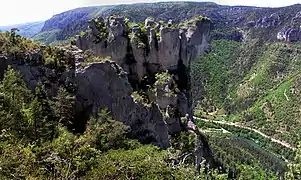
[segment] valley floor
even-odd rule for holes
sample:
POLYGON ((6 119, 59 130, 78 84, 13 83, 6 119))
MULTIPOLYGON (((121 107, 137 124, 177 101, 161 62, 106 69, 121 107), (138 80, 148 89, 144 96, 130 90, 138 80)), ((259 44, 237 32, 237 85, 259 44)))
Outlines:
POLYGON ((275 142, 283 146, 292 150, 297 150, 295 149, 297 148, 292 145, 284 141, 279 140, 267 135, 260 131, 243 125, 238 123, 234 123, 225 121, 221 121, 205 119, 196 117, 193 118, 207 122, 215 123, 220 124, 231 126, 234 126, 240 128, 246 129, 254 132, 257 133, 265 138, 271 139, 270 140, 273 142, 275 142))

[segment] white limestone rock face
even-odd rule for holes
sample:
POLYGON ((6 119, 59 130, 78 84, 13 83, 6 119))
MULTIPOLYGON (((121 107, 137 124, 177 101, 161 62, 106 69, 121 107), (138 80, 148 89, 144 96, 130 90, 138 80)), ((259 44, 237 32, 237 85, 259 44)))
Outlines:
POLYGON ((117 17, 109 17, 109 23, 107 26, 110 33, 107 39, 105 39, 98 43, 94 43, 96 39, 93 35, 89 35, 81 37, 77 40, 77 45, 80 49, 85 50, 91 49, 98 56, 111 56, 113 61, 117 62, 122 68, 132 70, 130 71, 138 72, 139 80, 143 78, 147 71, 151 71, 158 72, 168 70, 176 70, 179 63, 181 60, 184 65, 188 67, 190 63, 210 48, 210 21, 195 20, 195 22, 191 22, 188 26, 180 28, 162 27, 157 38, 156 28, 150 27, 157 23, 150 18, 146 19, 145 23, 147 31, 145 35, 146 36, 146 41, 141 42, 137 43, 137 38, 145 38, 145 37, 141 37, 141 30, 136 26, 132 27, 132 35, 129 31, 121 18, 117 17), (129 53, 133 57, 137 64, 135 70, 127 67, 127 60, 129 53), (148 63, 148 69, 142 64, 148 63), (142 43, 146 48, 141 48, 142 43))
POLYGON ((264 17, 259 19, 256 24, 256 27, 259 28, 272 28, 277 26, 281 23, 280 18, 280 16, 276 13, 274 13, 269 16, 264 16, 264 17))
POLYGON ((291 20, 290 26, 285 28, 279 32, 278 31, 277 38, 278 40, 288 42, 296 42, 301 41, 301 12, 298 12, 291 20))
POLYGON ((125 27, 123 19, 118 17, 110 17, 107 24, 106 25, 108 29, 109 32, 108 37, 106 37, 99 42, 96 43, 97 39, 96 35, 95 34, 100 34, 99 29, 97 33, 95 29, 96 28, 95 21, 91 21, 89 27, 94 27, 90 30, 93 32, 87 34, 82 37, 78 38, 76 44, 79 48, 83 50, 87 50, 89 49, 93 51, 96 56, 102 56, 100 57, 109 56, 113 59, 112 60, 122 65, 123 63, 124 65, 125 58, 127 54, 128 42, 128 38, 124 36, 126 30, 125 27))
POLYGON ((76 95, 77 105, 77 111, 79 112, 87 107, 91 107, 91 113, 95 116, 100 109, 106 108, 110 111, 113 118, 131 127, 132 134, 143 142, 153 143, 163 148, 167 148, 170 144, 168 137, 168 133, 167 126, 163 119, 163 117, 157 105, 154 104, 150 107, 139 104, 134 101, 131 95, 133 91, 126 74, 119 65, 113 62, 103 62, 99 63, 91 63, 86 67, 77 69, 75 77, 78 87, 76 95))
POLYGON ((176 88, 177 88, 176 84, 172 78, 171 76, 166 78, 163 82, 163 80, 159 80, 155 83, 156 95, 155 93, 156 101, 162 112, 166 122, 168 126, 168 130, 169 134, 175 134, 181 131, 181 123, 180 121, 181 117, 185 117, 188 112, 188 102, 185 94, 180 92, 177 92, 176 88))
POLYGON ((164 69, 176 69, 178 62, 180 59, 180 50, 181 44, 179 36, 179 29, 171 28, 165 27, 167 28, 162 28, 160 31, 159 49, 158 54, 158 59, 156 59, 160 62, 155 62, 163 66, 164 69))
POLYGON ((145 19, 145 27, 152 26, 156 23, 155 22, 154 18, 150 17, 149 17, 145 19))

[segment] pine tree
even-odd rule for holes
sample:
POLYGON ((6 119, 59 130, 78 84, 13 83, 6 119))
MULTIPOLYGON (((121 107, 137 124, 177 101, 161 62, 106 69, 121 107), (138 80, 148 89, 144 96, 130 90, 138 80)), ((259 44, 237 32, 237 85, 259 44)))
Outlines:
POLYGON ((26 121, 22 113, 22 108, 31 101, 32 97, 31 92, 26 86, 20 75, 15 70, 10 67, 8 67, 3 79, 2 83, 0 85, 1 100, 0 105, 1 116, 0 119, 0 129, 10 129, 16 134, 14 135, 23 136, 23 132, 26 127, 26 121))
POLYGON ((53 112, 49 103, 49 100, 46 95, 44 86, 40 84, 37 85, 35 92, 35 97, 30 106, 31 114, 31 125, 33 132, 34 139, 40 142, 44 140, 51 139, 56 135, 57 131, 57 120, 53 114, 53 112))
POLYGON ((66 126, 70 129, 72 129, 72 125, 74 121, 75 113, 75 97, 69 93, 63 88, 60 88, 58 92, 58 95, 54 98, 55 100, 53 109, 54 109, 55 116, 59 119, 59 122, 66 126))

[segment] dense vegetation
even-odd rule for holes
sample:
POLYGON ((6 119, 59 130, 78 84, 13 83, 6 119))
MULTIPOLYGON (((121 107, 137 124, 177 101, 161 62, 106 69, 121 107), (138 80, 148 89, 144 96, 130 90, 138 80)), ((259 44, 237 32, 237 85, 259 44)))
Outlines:
POLYGON ((205 122, 201 120, 198 120, 198 125, 210 137, 213 148, 215 149, 218 157, 228 166, 232 164, 253 164, 253 166, 259 166, 267 171, 277 173, 282 177, 286 171, 287 161, 294 161, 294 151, 290 150, 258 134, 248 130, 235 127, 227 125, 222 125, 210 122, 205 122))
POLYGON ((300 110, 300 79, 301 67, 300 44, 264 43, 254 40, 244 42, 239 42, 228 40, 217 40, 213 42, 213 51, 209 53, 193 64, 192 76, 193 80, 193 91, 196 102, 195 103, 199 108, 206 112, 215 112, 214 115, 227 115, 226 119, 230 121, 240 121, 244 123, 248 126, 256 128, 265 133, 277 139, 284 140, 295 146, 301 138, 300 110), (204 84, 204 90, 203 89, 202 84, 204 84), (199 90, 204 91, 204 94, 199 90))
MULTIPOLYGON (((142 145, 136 140, 127 138, 130 129, 121 123, 113 120, 105 109, 100 112, 97 118, 92 118, 89 120, 84 133, 78 133, 68 130, 73 121, 74 108, 72 105, 74 102, 74 97, 65 90, 61 88, 56 97, 51 99, 46 96, 44 84, 40 84, 33 93, 28 89, 18 73, 9 67, 0 85, 1 102, 0 111, 1 116, 0 121, 1 134, 0 135, 0 175, 2 179, 76 179, 80 178, 91 179, 124 179, 128 178, 143 179, 192 179, 196 178, 192 160, 185 163, 178 163, 178 157, 184 152, 186 153, 193 149, 194 142, 193 139, 186 139, 187 135, 183 134, 173 140, 176 148, 171 148, 167 150, 161 150, 157 147, 149 145, 142 145), (186 141, 182 141, 184 137, 186 141)), ((198 179, 209 177, 221 178, 226 176, 203 171, 198 179)))
MULTIPOLYGON (((290 143, 292 147, 297 145, 301 138, 300 109, 300 79, 301 67, 300 44, 269 43, 265 43, 258 39, 254 39, 243 42, 226 39, 213 40, 213 50, 192 64, 192 89, 195 102, 197 116, 212 119, 236 122, 241 122, 244 126, 254 128, 276 139, 279 139, 290 143)), ((217 156, 221 157, 229 163, 249 163, 256 164, 264 169, 279 172, 284 176, 286 165, 285 161, 294 161, 295 152, 267 139, 256 133, 249 130, 226 125, 199 122, 199 126, 209 132, 213 146, 217 151, 217 156)), ((298 171, 298 165, 292 165, 288 166, 298 171)), ((298 175, 295 175, 292 179, 299 179, 298 175)))
POLYGON ((286 175, 286 178, 289 179, 301 179, 301 145, 300 143, 299 148, 296 153, 295 162, 296 163, 289 164, 289 170, 286 175))

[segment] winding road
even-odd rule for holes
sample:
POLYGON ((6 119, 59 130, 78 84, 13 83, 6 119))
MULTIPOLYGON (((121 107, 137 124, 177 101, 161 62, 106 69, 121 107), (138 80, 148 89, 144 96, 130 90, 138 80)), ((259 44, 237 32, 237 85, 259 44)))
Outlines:
POLYGON ((271 140, 271 141, 279 144, 287 148, 294 150, 296 150, 296 148, 288 143, 271 137, 263 133, 258 130, 248 127, 235 123, 234 123, 223 121, 210 120, 196 117, 195 116, 192 118, 200 120, 207 122, 214 122, 212 123, 227 125, 236 127, 246 129, 254 132, 259 134, 264 137, 271 140))

